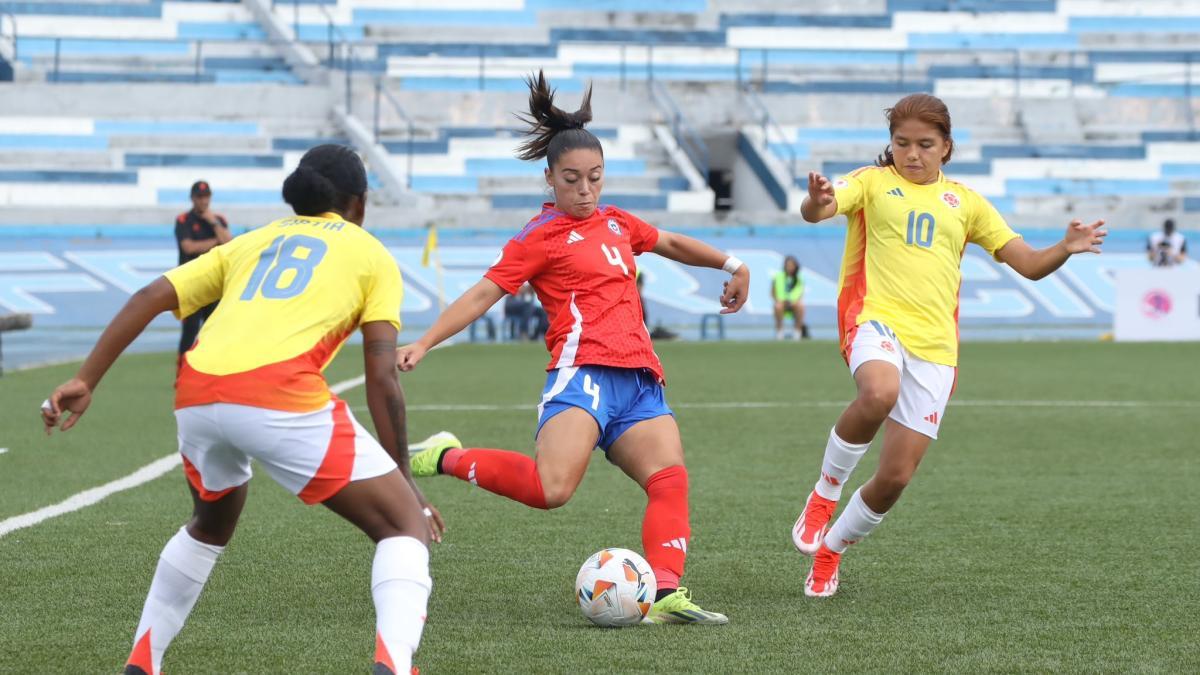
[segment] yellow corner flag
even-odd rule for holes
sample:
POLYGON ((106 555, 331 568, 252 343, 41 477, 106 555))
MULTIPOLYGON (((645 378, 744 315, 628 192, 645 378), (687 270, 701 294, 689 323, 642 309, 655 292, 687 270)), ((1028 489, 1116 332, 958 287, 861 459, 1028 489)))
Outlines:
POLYGON ((422 255, 422 266, 426 267, 430 266, 430 262, 431 256, 435 254, 438 246, 438 238, 437 229, 435 224, 430 224, 428 228, 427 238, 425 244, 422 255))

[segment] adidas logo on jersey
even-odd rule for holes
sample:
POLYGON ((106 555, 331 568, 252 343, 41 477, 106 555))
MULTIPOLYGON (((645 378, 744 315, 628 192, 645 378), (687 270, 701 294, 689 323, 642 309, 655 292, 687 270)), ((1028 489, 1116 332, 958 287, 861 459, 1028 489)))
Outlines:
POLYGON ((903 198, 904 195, 901 189, 898 187, 887 192, 887 194, 894 196, 903 198))
POLYGON ((575 231, 573 229, 569 234, 567 241, 568 245, 579 242, 584 240, 584 237, 575 231))
POLYGON ((937 412, 935 412, 930 415, 925 417, 924 420, 930 423, 936 425, 938 424, 939 416, 937 412))

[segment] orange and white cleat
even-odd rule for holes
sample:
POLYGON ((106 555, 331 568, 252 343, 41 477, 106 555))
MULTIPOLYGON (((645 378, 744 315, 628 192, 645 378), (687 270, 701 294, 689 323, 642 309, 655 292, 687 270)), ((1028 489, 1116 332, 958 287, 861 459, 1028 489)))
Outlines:
POLYGON ((816 553, 822 542, 829 522, 832 518, 837 506, 837 501, 825 499, 813 491, 808 497, 803 511, 797 520, 792 531, 792 537, 795 547, 804 555, 812 556, 816 553))
POLYGON ((835 594, 839 585, 838 571, 841 554, 831 551, 827 546, 821 545, 814 557, 812 568, 805 582, 804 591, 807 597, 829 597, 835 594))

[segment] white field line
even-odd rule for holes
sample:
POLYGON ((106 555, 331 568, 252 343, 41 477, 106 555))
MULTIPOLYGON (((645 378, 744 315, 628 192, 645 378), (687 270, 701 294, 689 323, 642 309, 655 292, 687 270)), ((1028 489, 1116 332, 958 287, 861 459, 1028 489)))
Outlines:
MULTIPOLYGON (((33 526, 52 518, 79 510, 97 503, 111 495, 143 485, 171 471, 181 464, 181 455, 176 452, 156 460, 140 468, 128 475, 103 485, 80 492, 59 503, 0 521, 0 538, 14 531, 33 526)), ((338 394, 365 383, 364 375, 333 384, 330 388, 333 393, 338 394)))
POLYGON ((8 452, 10 450, 7 448, 0 448, 0 454, 4 454, 8 452))
MULTIPOLYGON (((1181 409, 1200 408, 1200 401, 1097 400, 950 400, 950 407, 1014 408, 1162 408, 1181 409)), ((814 408, 845 408, 850 401, 828 401, 792 401, 667 403, 672 409, 698 409, 702 410, 741 409, 791 409, 814 408)), ((407 410, 415 412, 502 412, 535 410, 536 403, 520 404, 415 404, 407 406, 407 410)), ((354 411, 366 411, 366 406, 355 406, 354 411)))

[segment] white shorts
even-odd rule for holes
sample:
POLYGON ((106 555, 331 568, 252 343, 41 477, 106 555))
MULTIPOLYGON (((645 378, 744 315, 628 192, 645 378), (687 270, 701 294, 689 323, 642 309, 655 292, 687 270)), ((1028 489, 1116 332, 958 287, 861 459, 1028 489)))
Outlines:
POLYGON ((871 361, 887 361, 896 367, 900 374, 900 388, 897 401, 888 418, 935 440, 949 399, 956 384, 957 368, 923 360, 915 356, 904 347, 891 329, 879 322, 871 320, 860 324, 855 330, 847 360, 853 375, 862 364, 871 361))
POLYGON ((306 413, 286 412, 236 404, 218 403, 176 409, 179 446, 187 479, 205 501, 215 501, 252 478, 250 458, 257 460, 274 480, 308 504, 320 503, 333 496, 350 482, 380 476, 398 467, 380 445, 354 418, 345 402, 335 398, 322 409, 306 413))

